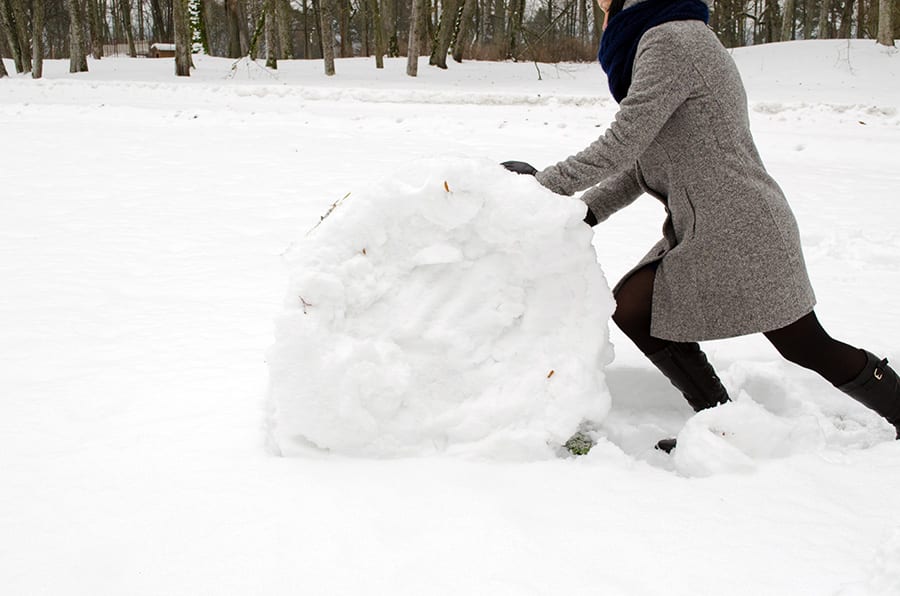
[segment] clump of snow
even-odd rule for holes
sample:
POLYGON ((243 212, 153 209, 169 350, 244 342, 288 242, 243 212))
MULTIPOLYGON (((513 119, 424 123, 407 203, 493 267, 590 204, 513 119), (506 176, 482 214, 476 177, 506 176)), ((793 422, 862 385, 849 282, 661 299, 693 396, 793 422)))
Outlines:
POLYGON ((612 359, 607 323, 615 305, 591 244, 592 231, 582 222, 586 208, 582 202, 552 194, 529 176, 516 176, 491 161, 458 158, 418 161, 338 202, 322 221, 285 255, 291 278, 284 311, 276 324, 276 342, 270 351, 270 432, 280 453, 294 454, 310 444, 348 455, 396 456, 443 452, 518 459, 549 456, 586 422, 600 422, 611 405, 601 368, 612 359))
POLYGON ((752 382, 739 391, 735 401, 696 414, 688 420, 678 435, 678 445, 671 455, 675 469, 686 476, 709 476, 721 473, 736 473, 754 471, 760 462, 806 453, 822 452, 825 448, 866 448, 893 439, 894 429, 876 414, 863 408, 842 395, 831 395, 836 405, 803 401, 779 393, 775 379, 765 383, 766 378, 760 374, 756 378, 757 387, 752 382))
POLYGON ((678 436, 678 447, 673 452, 673 461, 678 471, 688 476, 707 476, 724 472, 744 472, 756 469, 756 461, 789 456, 795 453, 820 450, 825 443, 824 435, 817 419, 812 416, 785 417, 774 414, 742 392, 737 400, 712 409, 703 411, 690 418, 678 436))

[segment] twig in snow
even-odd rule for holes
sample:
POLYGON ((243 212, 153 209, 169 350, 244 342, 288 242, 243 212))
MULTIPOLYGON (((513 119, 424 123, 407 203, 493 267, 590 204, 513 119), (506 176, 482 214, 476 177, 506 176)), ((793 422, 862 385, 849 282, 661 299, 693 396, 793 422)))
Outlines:
POLYGON ((312 228, 307 232, 306 236, 312 233, 343 201, 349 197, 351 193, 349 192, 337 201, 333 203, 326 213, 320 217, 319 222, 312 228))

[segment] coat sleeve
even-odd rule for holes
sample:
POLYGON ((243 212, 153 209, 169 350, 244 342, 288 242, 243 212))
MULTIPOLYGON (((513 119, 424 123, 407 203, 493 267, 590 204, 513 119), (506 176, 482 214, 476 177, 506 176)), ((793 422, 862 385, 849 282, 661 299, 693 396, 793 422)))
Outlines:
POLYGON ((635 169, 634 166, 605 179, 585 192, 581 197, 596 218, 598 223, 605 221, 615 212, 629 205, 643 192, 637 181, 635 169))
POLYGON ((630 167, 647 148, 677 108, 688 98, 695 83, 690 53, 684 46, 685 41, 669 28, 668 23, 650 29, 641 39, 635 60, 632 83, 627 96, 622 102, 613 122, 604 134, 581 152, 537 173, 536 177, 542 185, 560 194, 568 195, 591 186, 630 167))

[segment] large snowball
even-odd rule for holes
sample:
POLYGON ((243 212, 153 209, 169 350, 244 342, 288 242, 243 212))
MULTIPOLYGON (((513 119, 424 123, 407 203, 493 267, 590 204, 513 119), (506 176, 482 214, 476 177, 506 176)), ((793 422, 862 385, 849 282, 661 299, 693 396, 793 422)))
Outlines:
POLYGON ((493 162, 465 159, 419 161, 367 188, 353 190, 315 229, 301 238, 286 255, 291 278, 284 312, 276 323, 276 343, 270 351, 270 431, 278 450, 287 455, 312 445, 345 454, 387 456, 466 452, 506 458, 532 458, 551 454, 586 422, 599 422, 611 405, 601 368, 611 360, 607 323, 615 305, 591 245, 591 229, 582 222, 586 209, 582 202, 552 194, 531 177, 512 174, 493 162))

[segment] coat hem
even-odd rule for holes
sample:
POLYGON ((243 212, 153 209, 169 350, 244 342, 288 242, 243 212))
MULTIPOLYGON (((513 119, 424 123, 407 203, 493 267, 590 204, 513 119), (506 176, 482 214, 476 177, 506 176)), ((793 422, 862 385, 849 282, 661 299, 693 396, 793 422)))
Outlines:
POLYGON ((772 331, 785 327, 810 314, 814 309, 816 302, 813 300, 802 308, 772 323, 761 324, 760 321, 737 326, 730 330, 724 330, 716 332, 695 334, 691 333, 682 333, 660 329, 656 326, 651 317, 651 336, 662 340, 678 342, 697 342, 727 339, 772 331))

